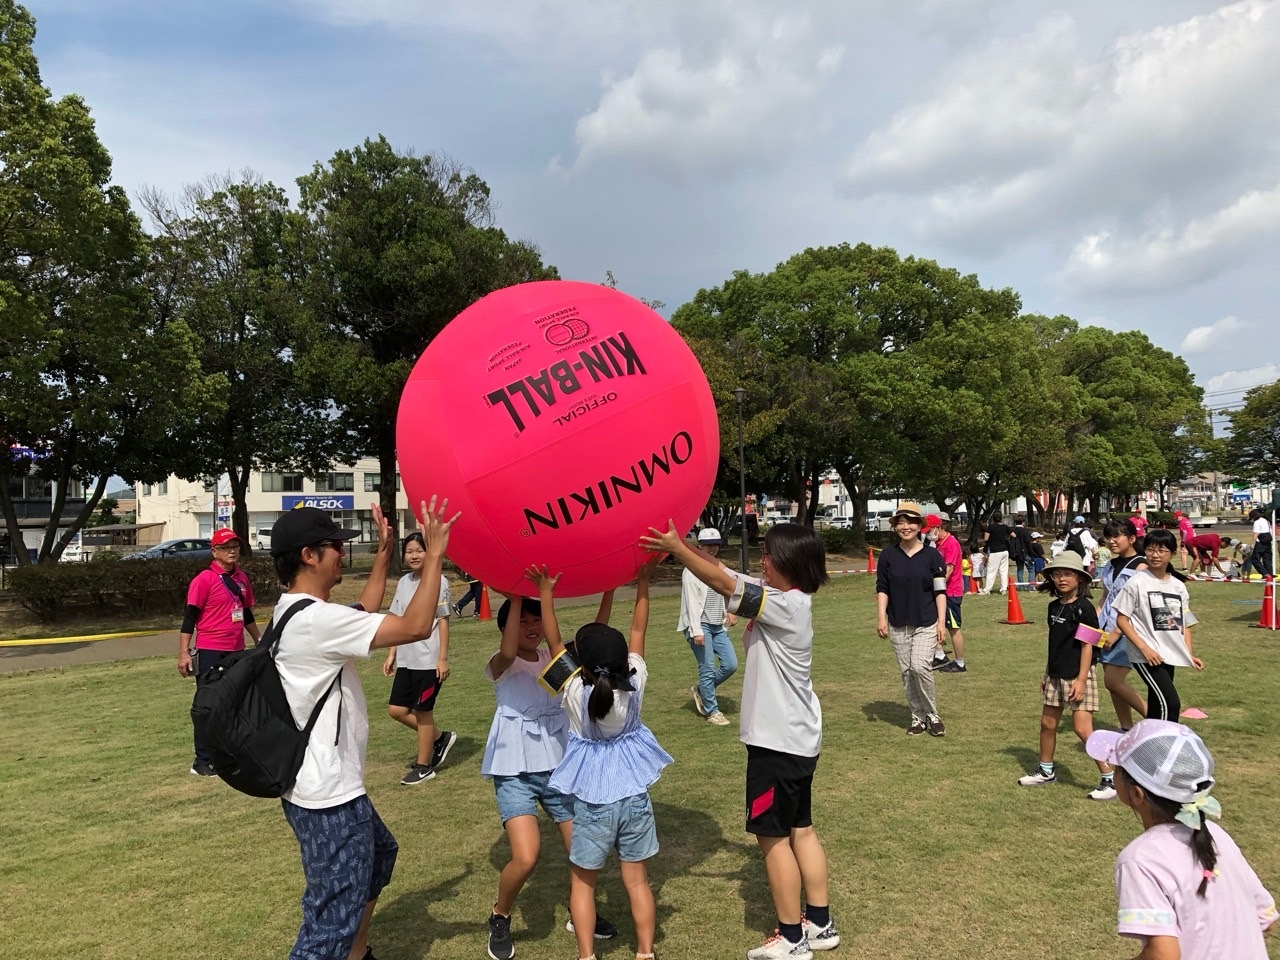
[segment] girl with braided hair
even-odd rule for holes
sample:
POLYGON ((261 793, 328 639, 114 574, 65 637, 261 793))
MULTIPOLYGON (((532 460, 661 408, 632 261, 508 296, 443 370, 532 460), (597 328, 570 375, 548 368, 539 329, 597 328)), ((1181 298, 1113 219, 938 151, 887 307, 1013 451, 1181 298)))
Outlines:
POLYGON ((1166 720, 1146 719, 1124 733, 1098 731, 1089 738, 1085 749, 1094 760, 1116 766, 1115 784, 1119 799, 1139 817, 1144 831, 1117 856, 1118 934, 1142 940, 1143 948, 1134 960, 1268 960, 1264 934, 1280 919, 1273 896, 1268 893, 1230 835, 1207 819, 1221 817, 1221 805, 1212 795, 1214 762, 1202 740, 1186 726, 1166 720))

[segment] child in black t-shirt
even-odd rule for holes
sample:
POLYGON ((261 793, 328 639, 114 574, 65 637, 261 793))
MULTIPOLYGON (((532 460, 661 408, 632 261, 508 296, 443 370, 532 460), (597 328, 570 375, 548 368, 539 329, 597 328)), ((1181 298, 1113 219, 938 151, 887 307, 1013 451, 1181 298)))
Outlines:
MULTIPOLYGON (((1093 659, 1096 646, 1103 636, 1095 609, 1088 598, 1092 576, 1085 570, 1081 556, 1073 551, 1064 551, 1041 571, 1045 582, 1037 589, 1054 592, 1055 598, 1048 606, 1048 655, 1045 673, 1040 686, 1043 697, 1039 744, 1039 768, 1018 780, 1021 786, 1036 786, 1056 783, 1054 756, 1058 728, 1064 708, 1070 703, 1073 713, 1073 729, 1083 743, 1093 733, 1092 714, 1098 707, 1097 685, 1093 672, 1093 659)), ((1093 800, 1110 800, 1116 797, 1111 766, 1099 761, 1098 766, 1102 776, 1099 786, 1087 795, 1093 800)))

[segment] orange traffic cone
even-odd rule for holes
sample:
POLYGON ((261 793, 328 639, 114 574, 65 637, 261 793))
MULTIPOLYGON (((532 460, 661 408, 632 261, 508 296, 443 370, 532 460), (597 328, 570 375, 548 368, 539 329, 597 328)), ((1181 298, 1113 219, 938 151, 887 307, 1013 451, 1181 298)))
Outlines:
POLYGON ((482 585, 479 605, 478 620, 485 621, 492 620, 492 613, 487 588, 482 585))
POLYGON ((1005 619, 998 621, 999 623, 1013 625, 1027 625, 1031 623, 1024 616, 1022 611, 1014 577, 1010 574, 1007 588, 1008 600, 1007 615, 1005 619))
POLYGON ((1261 612, 1259 622, 1250 626, 1254 627, 1273 630, 1277 629, 1275 603, 1274 584, 1271 578, 1266 578, 1261 612))
POLYGON ((874 548, 869 547, 868 550, 867 573, 876 573, 876 566, 874 548))

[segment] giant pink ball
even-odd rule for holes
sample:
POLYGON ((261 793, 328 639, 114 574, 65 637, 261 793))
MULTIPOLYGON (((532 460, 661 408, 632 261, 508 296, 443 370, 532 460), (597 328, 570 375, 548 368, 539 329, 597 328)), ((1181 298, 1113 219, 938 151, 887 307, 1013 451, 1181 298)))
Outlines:
POLYGON ((397 450, 404 487, 413 508, 434 493, 463 515, 451 532, 448 555, 460 567, 499 591, 528 594, 534 589, 523 573, 533 563, 562 574, 556 595, 580 596, 617 587, 631 580, 647 556, 637 545, 650 526, 665 528, 670 518, 683 533, 694 524, 710 497, 720 456, 717 411, 703 371, 687 345, 663 318, 641 302, 610 288, 582 282, 551 281, 522 284, 489 294, 459 315, 430 343, 408 378, 397 417, 397 450))

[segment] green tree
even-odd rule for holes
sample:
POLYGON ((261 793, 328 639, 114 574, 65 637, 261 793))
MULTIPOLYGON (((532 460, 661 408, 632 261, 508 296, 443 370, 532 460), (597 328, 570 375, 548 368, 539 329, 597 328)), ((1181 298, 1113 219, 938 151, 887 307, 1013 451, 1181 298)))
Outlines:
POLYGON ((11 539, 21 541, 8 481, 31 472, 53 485, 54 496, 37 559, 55 560, 96 509, 112 473, 131 481, 166 476, 174 438, 173 426, 215 400, 196 363, 192 333, 182 325, 160 330, 149 325, 141 276, 145 261, 145 238, 122 189, 110 184, 111 159, 97 137, 86 105, 75 95, 54 100, 41 82, 32 46, 36 29, 29 13, 11 0, 0 0, 0 304, 4 318, 0 331, 0 504, 11 539), (62 516, 74 484, 90 487, 83 506, 69 519, 62 516), (22 444, 33 453, 15 456, 13 444, 22 444))
MULTIPOLYGON (((302 266, 301 298, 313 323, 310 334, 298 341, 298 361, 312 381, 327 386, 353 456, 376 456, 384 479, 396 476, 396 424, 398 403, 410 369, 430 340, 464 308, 491 291, 523 281, 559 278, 555 268, 544 265, 534 245, 511 240, 494 225, 488 186, 474 173, 446 159, 397 151, 381 136, 350 150, 343 150, 299 179, 301 216, 294 219, 302 266)), ((395 516, 395 483, 383 482, 380 504, 389 517, 395 516)))
MULTIPOLYGON (((736 374, 747 393, 748 430, 753 445, 747 460, 752 486, 786 491, 804 505, 800 516, 811 523, 817 507, 821 475, 835 468, 852 497, 855 530, 863 530, 867 502, 872 493, 887 486, 920 489, 926 485, 916 469, 928 459, 931 435, 915 432, 921 389, 943 389, 924 371, 920 344, 964 322, 997 324, 1017 315, 1019 300, 1012 290, 984 290, 975 278, 915 257, 901 258, 892 248, 843 245, 806 249, 767 274, 736 273, 722 287, 703 290, 673 315, 673 323, 696 347, 705 367, 712 351, 736 374)), ((722 405, 722 435, 730 412, 722 405)))
POLYGON ((150 190, 142 198, 155 230, 149 276, 153 314, 158 327, 180 320, 198 335, 200 365, 206 375, 218 375, 227 383, 224 406, 181 425, 183 460, 175 472, 189 480, 229 476, 233 503, 232 526, 244 544, 251 543, 246 495, 253 471, 322 472, 346 454, 344 435, 334 430, 330 407, 320 392, 308 390, 298 375, 293 348, 301 317, 292 253, 286 242, 289 204, 282 190, 250 172, 233 179, 222 175, 188 187, 176 200, 150 190))
POLYGON ((1154 345, 1138 331, 1116 332, 1097 327, 1082 327, 1070 332, 1057 345, 1062 374, 1077 382, 1084 392, 1080 416, 1067 426, 1067 445, 1072 453, 1070 472, 1077 508, 1082 509, 1087 501, 1095 513, 1113 496, 1125 497, 1136 491, 1158 487, 1163 498, 1169 482, 1199 470, 1209 452, 1207 414, 1203 407, 1203 393, 1183 359, 1154 345))
POLYGON ((1240 409, 1228 412, 1232 433, 1223 445, 1223 468, 1238 478, 1264 484, 1280 485, 1280 381, 1250 389, 1244 396, 1244 404, 1240 409))

